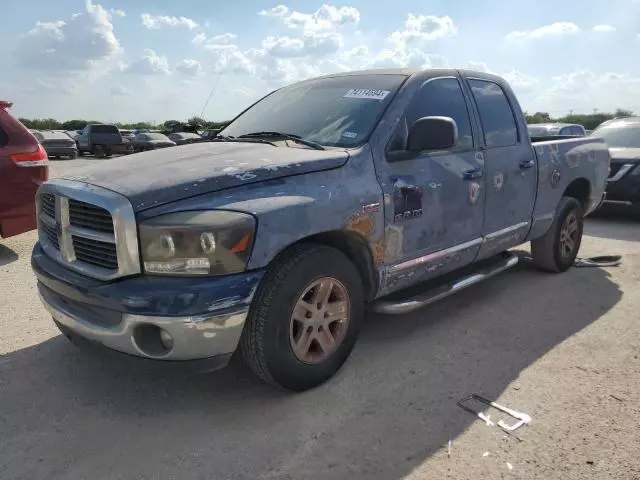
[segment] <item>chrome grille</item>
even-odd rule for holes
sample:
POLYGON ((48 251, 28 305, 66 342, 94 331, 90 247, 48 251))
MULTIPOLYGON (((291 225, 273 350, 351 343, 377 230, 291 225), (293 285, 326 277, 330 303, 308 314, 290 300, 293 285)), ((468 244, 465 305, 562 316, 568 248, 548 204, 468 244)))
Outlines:
POLYGON ((72 235, 72 241, 76 259, 108 269, 115 270, 118 268, 117 253, 115 244, 81 237, 72 235))
POLYGON ((140 265, 138 253, 137 228, 133 209, 129 201, 124 197, 111 191, 69 180, 54 179, 40 186, 37 203, 39 239, 46 254, 55 260, 87 276, 107 280, 140 273, 140 265))
POLYGON ((69 207, 70 225, 113 234, 113 223, 111 215, 108 211, 102 208, 76 200, 69 199, 69 207))

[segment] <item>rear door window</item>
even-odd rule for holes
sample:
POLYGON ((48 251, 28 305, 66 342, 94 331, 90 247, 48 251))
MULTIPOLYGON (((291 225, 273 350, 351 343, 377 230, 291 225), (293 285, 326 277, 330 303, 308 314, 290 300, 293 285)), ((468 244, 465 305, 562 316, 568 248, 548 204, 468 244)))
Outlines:
POLYGON ((471 79, 469 81, 478 109, 482 125, 484 131, 485 143, 487 147, 501 147, 515 145, 518 140, 517 126, 514 113, 508 100, 502 88, 497 84, 490 81, 471 79))
POLYGON ((117 128, 117 127, 110 125, 95 125, 91 127, 92 132, 96 134, 118 134, 119 132, 117 128))

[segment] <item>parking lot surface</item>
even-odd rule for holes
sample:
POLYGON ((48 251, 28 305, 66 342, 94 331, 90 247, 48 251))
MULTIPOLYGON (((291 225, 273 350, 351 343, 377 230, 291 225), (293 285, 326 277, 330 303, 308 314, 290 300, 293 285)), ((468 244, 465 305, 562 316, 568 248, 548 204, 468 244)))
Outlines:
MULTIPOLYGON (((0 479, 373 479, 516 478, 565 479, 640 479, 638 419, 640 406, 640 220, 610 214, 588 219, 581 256, 621 254, 623 265, 613 268, 573 268, 563 275, 543 274, 524 262, 511 271, 410 315, 398 317, 369 316, 351 357, 336 377, 317 389, 300 394, 279 391, 259 383, 237 357, 226 370, 203 376, 180 377, 102 361, 86 354, 63 339, 39 303, 28 258, 36 236, 33 232, 0 242, 0 479), (458 408, 455 401, 474 392, 531 415, 532 424, 517 431, 520 442, 458 408)), ((54 176, 98 160, 55 161, 54 176)))

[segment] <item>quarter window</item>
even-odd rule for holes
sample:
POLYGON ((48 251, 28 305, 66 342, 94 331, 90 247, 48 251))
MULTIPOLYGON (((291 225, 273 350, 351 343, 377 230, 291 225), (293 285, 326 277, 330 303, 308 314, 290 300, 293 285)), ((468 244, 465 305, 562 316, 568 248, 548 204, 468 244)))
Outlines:
POLYGON ((497 147, 510 146, 516 144, 518 139, 517 130, 514 113, 508 100, 502 88, 497 84, 493 82, 474 79, 470 81, 471 88, 477 104, 484 133, 485 141, 487 147, 497 147))

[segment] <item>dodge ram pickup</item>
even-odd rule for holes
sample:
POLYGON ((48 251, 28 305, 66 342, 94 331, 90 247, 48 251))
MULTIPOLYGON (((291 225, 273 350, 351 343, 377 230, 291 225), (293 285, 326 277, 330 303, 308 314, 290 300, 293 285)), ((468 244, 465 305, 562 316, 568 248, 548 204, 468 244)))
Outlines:
POLYGON ((404 70, 400 69, 343 73, 307 80, 276 90, 243 111, 211 141, 118 158, 43 184, 38 192, 39 241, 33 249, 32 262, 42 302, 62 332, 74 342, 145 359, 152 363, 210 370, 224 366, 238 348, 253 371, 265 381, 295 391, 310 389, 335 375, 352 350, 367 308, 386 314, 406 313, 514 266, 519 258, 509 250, 530 241, 534 263, 546 271, 563 272, 572 265, 580 247, 584 217, 601 203, 609 167, 609 151, 602 139, 587 137, 531 143, 523 113, 509 85, 499 76, 457 69, 404 70))

